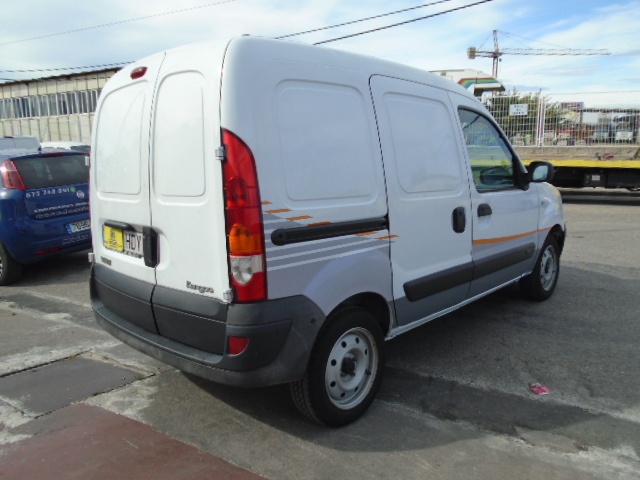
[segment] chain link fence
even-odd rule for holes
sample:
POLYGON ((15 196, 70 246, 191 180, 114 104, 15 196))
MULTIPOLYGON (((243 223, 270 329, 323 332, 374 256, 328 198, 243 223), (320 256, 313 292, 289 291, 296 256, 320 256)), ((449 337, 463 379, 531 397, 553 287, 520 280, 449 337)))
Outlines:
POLYGON ((510 92, 481 98, 483 102, 491 112, 515 146, 573 146, 596 145, 640 145, 640 90, 635 91, 590 93, 559 93, 555 94, 510 92))

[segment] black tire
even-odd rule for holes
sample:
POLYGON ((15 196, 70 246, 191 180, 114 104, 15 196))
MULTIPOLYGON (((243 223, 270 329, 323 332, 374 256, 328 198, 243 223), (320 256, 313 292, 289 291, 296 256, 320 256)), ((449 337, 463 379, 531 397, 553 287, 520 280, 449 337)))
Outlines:
POLYGON ((16 281, 22 274, 22 265, 15 261, 7 251, 3 244, 0 242, 0 286, 10 285, 16 281))
POLYGON ((375 398, 381 382, 385 360, 383 333, 375 318, 365 310, 357 307, 350 307, 341 310, 327 319, 328 325, 320 334, 313 349, 306 374, 302 379, 290 384, 291 395, 297 408, 310 419, 321 424, 335 427, 348 424, 360 417, 369 407, 375 398))
POLYGON ((560 252, 558 244, 554 236, 550 234, 545 241, 539 255, 532 273, 520 280, 520 286, 523 294, 528 298, 535 301, 544 301, 551 297, 556 287, 559 275, 560 265, 560 252))

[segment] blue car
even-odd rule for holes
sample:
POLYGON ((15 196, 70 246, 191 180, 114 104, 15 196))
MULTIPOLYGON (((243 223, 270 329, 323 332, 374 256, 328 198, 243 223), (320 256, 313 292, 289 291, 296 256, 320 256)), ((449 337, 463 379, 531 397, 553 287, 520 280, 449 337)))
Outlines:
POLYGON ((83 152, 69 152, 0 154, 0 285, 7 285, 15 282, 21 275, 23 265, 34 263, 52 256, 84 250, 91 247, 89 211, 89 170, 83 152))

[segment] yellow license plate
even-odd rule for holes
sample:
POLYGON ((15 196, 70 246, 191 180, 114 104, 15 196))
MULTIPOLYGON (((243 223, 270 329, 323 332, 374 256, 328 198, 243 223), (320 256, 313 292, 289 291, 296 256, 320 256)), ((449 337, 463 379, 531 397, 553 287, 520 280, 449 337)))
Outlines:
POLYGON ((107 249, 114 250, 120 252, 124 252, 124 235, 122 230, 104 225, 103 226, 103 244, 107 249))

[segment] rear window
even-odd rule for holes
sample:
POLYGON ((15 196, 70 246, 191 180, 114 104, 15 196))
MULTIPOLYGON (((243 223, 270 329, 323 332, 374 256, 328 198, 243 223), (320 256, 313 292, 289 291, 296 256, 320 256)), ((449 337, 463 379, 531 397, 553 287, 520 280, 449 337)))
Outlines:
POLYGON ((85 155, 68 156, 34 157, 14 161, 22 177, 27 189, 32 189, 45 188, 88 183, 89 171, 89 167, 85 165, 85 155))

